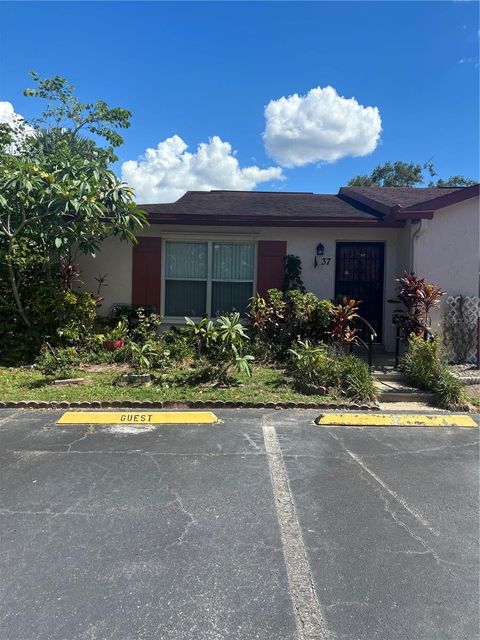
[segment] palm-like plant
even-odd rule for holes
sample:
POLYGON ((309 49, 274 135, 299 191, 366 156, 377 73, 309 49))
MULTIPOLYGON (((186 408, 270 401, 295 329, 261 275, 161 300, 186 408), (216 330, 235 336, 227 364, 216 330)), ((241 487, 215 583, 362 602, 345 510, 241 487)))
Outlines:
POLYGON ((221 341, 226 344, 230 345, 234 345, 245 340, 250 340, 244 328, 240 321, 240 314, 237 312, 226 316, 220 316, 217 321, 216 328, 221 341))
POLYGON ((240 320, 240 313, 235 313, 221 316, 215 321, 204 318, 198 324, 186 317, 187 331, 196 343, 199 358, 206 358, 208 362, 208 368, 212 377, 223 382, 227 380, 229 372, 233 367, 240 373, 251 376, 250 362, 254 360, 253 356, 244 354, 244 350, 249 337, 240 320))

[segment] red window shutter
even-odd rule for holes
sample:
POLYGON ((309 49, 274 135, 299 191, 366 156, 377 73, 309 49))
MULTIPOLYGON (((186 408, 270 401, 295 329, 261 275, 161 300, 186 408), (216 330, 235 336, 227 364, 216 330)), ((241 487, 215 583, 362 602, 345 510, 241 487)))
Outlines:
POLYGON ((287 248, 287 241, 258 241, 257 256, 257 291, 264 298, 269 288, 275 288, 283 290, 284 286, 284 260, 287 248))
POLYGON ((139 237, 138 242, 133 249, 132 297, 132 304, 154 306, 157 313, 160 313, 161 289, 161 238, 155 237, 139 237))

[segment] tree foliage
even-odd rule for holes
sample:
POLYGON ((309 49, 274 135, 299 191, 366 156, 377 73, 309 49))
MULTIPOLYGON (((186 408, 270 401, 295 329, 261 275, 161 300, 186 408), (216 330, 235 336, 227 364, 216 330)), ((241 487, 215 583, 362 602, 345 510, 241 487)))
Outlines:
POLYGON ((462 176, 456 175, 446 179, 439 178, 431 161, 421 164, 410 162, 397 161, 393 162, 387 162, 378 166, 368 175, 357 175, 348 182, 348 186, 357 187, 361 186, 370 187, 414 187, 423 185, 431 187, 450 187, 469 186, 477 183, 476 181, 462 176))
MULTIPOLYGON (((69 84, 67 80, 59 76, 42 79, 36 72, 32 71, 31 75, 37 87, 24 89, 24 96, 39 98, 46 101, 46 107, 40 116, 32 120, 31 125, 38 131, 45 134, 39 137, 39 141, 45 145, 44 150, 49 153, 58 141, 68 141, 77 152, 82 146, 90 151, 95 150, 96 154, 110 161, 117 160, 113 150, 123 144, 123 138, 117 129, 125 129, 130 127, 131 112, 126 109, 118 107, 110 108, 102 99, 92 103, 83 103, 74 95, 75 87, 69 84), (92 139, 79 138, 80 134, 90 133, 98 139, 104 139, 108 144, 106 148, 102 148, 92 139)), ((38 147, 43 148, 41 143, 38 147)))
POLYGON ((32 74, 39 87, 27 90, 25 94, 47 100, 47 106, 43 113, 31 123, 17 122, 14 130, 4 126, 0 132, 0 314, 9 320, 0 325, 0 350, 3 337, 8 333, 12 340, 22 340, 22 331, 33 333, 41 340, 48 328, 55 327, 55 305, 63 292, 70 289, 77 271, 74 264, 78 252, 95 256, 105 238, 112 236, 135 243, 135 230, 145 224, 145 215, 135 206, 133 190, 117 178, 107 165, 114 159, 113 149, 123 141, 116 129, 128 127, 130 114, 126 109, 111 109, 102 101, 90 104, 80 103, 73 93, 74 89, 64 78, 42 79, 36 74, 32 74))

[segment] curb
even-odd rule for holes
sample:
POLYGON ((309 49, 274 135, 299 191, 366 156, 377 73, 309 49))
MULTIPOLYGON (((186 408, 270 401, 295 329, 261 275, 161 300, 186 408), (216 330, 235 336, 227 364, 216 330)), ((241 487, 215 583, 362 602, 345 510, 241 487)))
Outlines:
POLYGON ((74 401, 70 402, 64 401, 0 401, 0 408, 45 409, 110 409, 117 408, 144 409, 218 409, 226 408, 243 409, 319 409, 342 410, 359 410, 380 411, 379 405, 374 404, 342 403, 286 402, 259 402, 211 401, 176 402, 172 401, 92 401, 74 401))
POLYGON ((454 373, 454 377, 462 383, 467 386, 480 384, 480 376, 460 376, 454 373))

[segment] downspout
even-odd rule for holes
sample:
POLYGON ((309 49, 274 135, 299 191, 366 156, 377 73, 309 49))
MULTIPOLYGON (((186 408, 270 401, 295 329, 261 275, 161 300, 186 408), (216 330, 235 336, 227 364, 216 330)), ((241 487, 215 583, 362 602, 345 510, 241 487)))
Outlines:
POLYGON ((411 224, 418 224, 417 228, 411 237, 410 265, 410 271, 413 272, 415 263, 415 240, 420 237, 420 235, 424 233, 428 225, 428 220, 422 219, 418 222, 413 220, 411 224))

